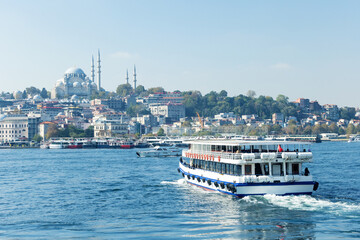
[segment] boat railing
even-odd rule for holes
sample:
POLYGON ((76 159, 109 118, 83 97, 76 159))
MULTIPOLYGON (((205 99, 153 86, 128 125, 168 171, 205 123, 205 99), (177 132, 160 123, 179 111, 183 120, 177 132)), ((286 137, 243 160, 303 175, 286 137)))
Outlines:
POLYGON ((237 160, 251 161, 256 159, 260 159, 265 161, 269 161, 277 159, 283 159, 287 161, 296 160, 312 160, 312 152, 274 152, 240 153, 219 152, 211 151, 197 151, 187 150, 183 152, 185 157, 206 160, 218 160, 222 159, 237 160))

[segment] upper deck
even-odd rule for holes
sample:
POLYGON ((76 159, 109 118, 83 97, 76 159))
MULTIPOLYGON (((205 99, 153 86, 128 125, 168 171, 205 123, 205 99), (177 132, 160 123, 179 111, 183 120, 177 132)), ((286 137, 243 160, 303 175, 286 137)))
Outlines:
POLYGON ((310 149, 311 143, 306 142, 284 141, 254 141, 232 140, 200 140, 198 141, 189 141, 190 146, 189 149, 183 151, 183 156, 191 158, 205 160, 239 164, 249 162, 262 162, 266 161, 270 162, 274 161, 311 162, 312 158, 312 153, 310 149))

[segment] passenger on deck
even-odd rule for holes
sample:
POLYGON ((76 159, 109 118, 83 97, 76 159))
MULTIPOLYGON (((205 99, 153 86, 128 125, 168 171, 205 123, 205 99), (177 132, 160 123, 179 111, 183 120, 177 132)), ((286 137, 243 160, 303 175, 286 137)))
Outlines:
POLYGON ((307 167, 306 166, 304 174, 305 176, 309 176, 310 173, 307 167))

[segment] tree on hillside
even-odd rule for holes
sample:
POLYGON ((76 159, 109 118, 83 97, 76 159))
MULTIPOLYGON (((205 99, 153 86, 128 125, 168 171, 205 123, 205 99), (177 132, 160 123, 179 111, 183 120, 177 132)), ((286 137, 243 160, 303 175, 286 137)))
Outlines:
POLYGON ((48 91, 44 88, 43 88, 40 93, 40 96, 44 99, 49 98, 48 93, 48 91))
POLYGON ((46 139, 49 139, 53 137, 57 137, 59 133, 59 131, 56 124, 51 124, 48 128, 48 130, 46 134, 46 139))
POLYGON ((131 85, 127 83, 128 84, 122 84, 117 87, 116 92, 116 93, 122 97, 124 97, 130 95, 133 91, 133 89, 131 85))
POLYGON ((252 90, 248 90, 247 92, 247 96, 251 98, 254 98, 256 96, 256 92, 252 90))
POLYGON ((38 94, 40 94, 41 91, 37 88, 32 86, 27 88, 26 89, 26 93, 29 95, 34 96, 38 94))
POLYGON ((22 99, 26 99, 27 98, 27 94, 25 89, 22 94, 22 99))
POLYGON ((348 120, 354 119, 355 117, 356 112, 355 108, 349 107, 342 107, 344 108, 340 108, 340 118, 348 120))
POLYGON ((161 92, 165 92, 164 88, 160 87, 155 87, 154 88, 150 88, 146 91, 150 94, 159 93, 161 92))
POLYGON ((140 85, 136 87, 135 92, 135 93, 139 95, 144 92, 146 91, 144 86, 142 85, 140 85))

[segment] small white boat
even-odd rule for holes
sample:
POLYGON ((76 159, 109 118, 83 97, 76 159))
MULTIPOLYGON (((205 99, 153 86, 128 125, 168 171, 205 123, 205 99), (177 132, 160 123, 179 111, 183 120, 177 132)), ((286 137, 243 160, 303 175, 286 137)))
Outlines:
POLYGON ((69 144, 68 143, 68 142, 61 140, 57 141, 54 141, 50 142, 49 147, 51 149, 62 149, 67 148, 69 144))
POLYGON ((176 147, 166 147, 156 146, 152 149, 147 151, 139 151, 135 153, 139 156, 137 157, 162 157, 177 156, 181 156, 182 154, 182 149, 180 149, 176 147))
POLYGON ((360 142, 360 135, 355 136, 351 137, 350 137, 348 141, 349 142, 360 142))

